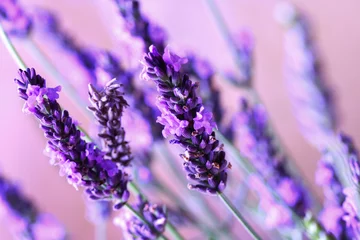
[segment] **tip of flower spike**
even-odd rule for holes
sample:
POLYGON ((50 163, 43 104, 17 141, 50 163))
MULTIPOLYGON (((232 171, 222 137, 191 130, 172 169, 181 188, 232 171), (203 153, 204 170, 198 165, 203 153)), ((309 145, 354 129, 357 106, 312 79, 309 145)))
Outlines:
POLYGON ((276 21, 280 24, 285 27, 287 27, 295 20, 296 16, 296 10, 294 6, 291 3, 282 1, 282 2, 277 3, 274 10, 274 17, 276 21))
POLYGON ((189 60, 185 57, 181 57, 175 54, 170 50, 170 46, 168 45, 165 49, 163 56, 164 61, 168 64, 172 65, 173 66, 175 71, 178 72, 181 68, 182 65, 187 63, 188 61, 189 60))

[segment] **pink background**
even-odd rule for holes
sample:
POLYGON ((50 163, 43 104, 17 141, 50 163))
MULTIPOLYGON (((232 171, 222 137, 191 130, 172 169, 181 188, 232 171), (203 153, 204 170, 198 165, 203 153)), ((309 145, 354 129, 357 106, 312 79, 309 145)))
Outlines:
MULTIPOLYGON (((48 160, 42 153, 45 144, 45 140, 32 117, 21 113, 22 101, 17 97, 16 88, 12 81, 17 72, 17 67, 2 44, 0 44, 0 107, 1 111, 0 130, 2 137, 0 148, 0 168, 6 175, 20 183, 24 191, 45 211, 51 212, 66 225, 72 239, 93 239, 93 231, 90 224, 84 218, 84 209, 82 191, 76 191, 62 178, 58 176, 58 169, 49 165, 48 160)), ((283 29, 274 21, 273 14, 275 0, 224 0, 217 1, 232 31, 236 32, 242 27, 247 27, 253 32, 255 39, 255 85, 261 96, 280 135, 306 179, 314 184, 314 173, 319 153, 304 140, 299 131, 291 111, 282 73, 283 45, 283 29)), ((356 143, 360 143, 360 133, 359 129, 360 113, 357 106, 360 71, 358 64, 360 60, 360 29, 358 25, 360 2, 353 0, 340 2, 323 0, 313 1, 299 1, 293 1, 309 17, 316 42, 323 63, 328 85, 335 90, 341 130, 352 135, 356 143)), ((213 21, 204 1, 184 0, 180 1, 166 0, 143 1, 143 8, 149 16, 167 29, 172 45, 196 50, 199 55, 209 59, 221 70, 234 68, 229 52, 213 21)), ((66 28, 84 43, 113 49, 117 47, 104 27, 98 2, 104 2, 104 11, 111 8, 109 1, 67 0, 58 1, 34 0, 22 0, 26 6, 44 6, 58 13, 66 28)), ((230 109, 235 107, 239 94, 226 83, 219 82, 224 92, 223 97, 226 104, 230 109)), ((63 104, 71 109, 73 115, 85 123, 80 114, 67 100, 62 100, 63 104)), ((30 66, 35 66, 40 73, 42 70, 37 61, 26 54, 26 63, 30 66)), ((120 239, 120 231, 110 226, 109 239, 120 239)), ((11 239, 5 226, 0 225, 0 239, 11 239)), ((19 40, 15 42, 21 53, 27 54, 19 40)), ((322 196, 321 190, 314 186, 318 196, 322 196)), ((244 235, 241 239, 247 239, 244 235)))

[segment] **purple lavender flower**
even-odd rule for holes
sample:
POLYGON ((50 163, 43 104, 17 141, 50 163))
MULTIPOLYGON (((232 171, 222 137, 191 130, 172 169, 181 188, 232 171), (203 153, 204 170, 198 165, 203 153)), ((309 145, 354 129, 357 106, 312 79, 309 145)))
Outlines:
POLYGON ((27 239, 43 239, 56 240, 65 239, 66 233, 62 225, 51 215, 40 213, 36 207, 27 197, 22 194, 18 188, 2 176, 0 176, 0 207, 2 214, 9 226, 16 238, 27 239))
MULTIPOLYGON (((167 40, 165 32, 163 29, 149 20, 141 13, 139 0, 114 0, 118 7, 121 15, 125 21, 127 27, 132 36, 141 38, 143 40, 145 52, 152 44, 157 48, 159 52, 164 52, 164 58, 173 63, 175 71, 178 71, 182 64, 186 64, 187 59, 170 59, 179 57, 170 53, 169 50, 164 47, 167 40), (183 60, 186 62, 180 62, 183 60)), ((223 112, 220 100, 220 92, 214 83, 215 74, 208 62, 198 59, 194 55, 188 58, 190 59, 189 63, 183 66, 186 72, 191 75, 195 76, 202 84, 201 93, 202 98, 206 107, 211 110, 215 117, 215 121, 219 124, 222 120, 223 112)), ((154 110, 152 116, 156 116, 160 113, 154 110)), ((144 91, 146 95, 148 92, 144 91)), ((152 117, 148 115, 147 117, 152 117)))
POLYGON ((32 28, 32 21, 29 16, 25 14, 23 10, 16 0, 2 0, 0 3, 0 20, 4 23, 5 27, 5 30, 9 33, 16 36, 23 37, 27 36, 30 32, 32 28))
POLYGON ((81 133, 67 111, 62 109, 56 100, 58 95, 52 93, 60 89, 54 90, 46 87, 46 81, 39 75, 37 75, 34 69, 28 69, 25 71, 19 70, 20 79, 15 79, 18 89, 19 96, 27 102, 34 92, 33 89, 38 86, 40 89, 35 108, 27 109, 39 119, 42 130, 43 129, 48 140, 48 147, 49 153, 53 155, 52 163, 60 165, 60 174, 66 175, 69 182, 76 187, 83 186, 92 199, 114 200, 116 203, 115 208, 121 208, 129 197, 129 193, 127 189, 128 175, 117 167, 114 162, 104 160, 105 153, 101 152, 94 144, 85 142, 81 137, 81 133), (46 94, 49 92, 53 94, 46 94))
POLYGON ((115 82, 116 78, 107 84, 103 91, 97 91, 90 83, 89 88, 89 98, 92 104, 89 108, 94 114, 102 129, 98 136, 102 139, 103 150, 105 153, 104 159, 113 161, 123 167, 125 167, 129 165, 132 159, 130 148, 128 143, 125 139, 125 131, 121 123, 121 119, 124 110, 128 105, 125 99, 124 99, 122 91, 120 90, 121 86, 115 82))
POLYGON ((262 105, 258 104, 259 105, 250 106, 244 98, 242 101, 242 110, 235 118, 233 122, 233 126, 235 134, 238 140, 238 148, 253 164, 259 173, 265 178, 269 185, 276 189, 279 194, 283 199, 295 212, 301 216, 305 216, 306 209, 308 209, 306 195, 301 185, 295 180, 293 178, 287 169, 285 164, 285 160, 275 145, 271 133, 269 132, 267 115, 262 105))
POLYGON ((360 186, 360 161, 359 159, 357 150, 351 138, 348 136, 344 134, 340 134, 339 137, 340 144, 350 170, 352 180, 354 185, 358 187, 360 186))
POLYGON ((356 204, 355 203, 355 192, 356 190, 352 188, 345 188, 343 192, 346 197, 344 202, 342 206, 345 213, 344 217, 343 215, 343 219, 345 222, 347 227, 352 230, 355 238, 353 239, 359 239, 360 237, 360 220, 357 214, 358 210, 358 208, 356 204))
POLYGON ((145 223, 139 219, 131 213, 126 212, 123 216, 115 219, 115 224, 121 226, 126 232, 126 239, 152 240, 157 239, 165 230, 165 226, 167 222, 167 218, 165 206, 160 206, 155 204, 151 204, 147 201, 140 198, 138 204, 133 208, 143 216, 147 223, 145 223))
POLYGON ((162 113, 158 120, 164 127, 163 134, 165 138, 169 135, 174 135, 175 138, 169 142, 175 144, 179 144, 185 149, 185 153, 181 155, 188 178, 196 183, 194 184, 188 184, 189 188, 212 194, 217 192, 221 192, 225 189, 227 178, 227 170, 232 166, 225 160, 225 154, 212 129, 217 126, 212 119, 212 114, 204 109, 200 99, 197 95, 196 91, 198 84, 192 82, 187 75, 175 70, 174 66, 185 61, 170 52, 173 57, 165 58, 158 52, 155 46, 151 46, 148 54, 144 56, 142 63, 144 67, 142 74, 142 79, 152 79, 156 84, 159 95, 158 107, 162 113))
POLYGON ((285 37, 285 52, 286 56, 285 69, 285 73, 288 85, 294 112, 304 135, 309 141, 317 146, 322 145, 324 140, 333 132, 336 123, 335 119, 333 102, 329 90, 325 85, 320 70, 320 65, 313 46, 305 19, 301 16, 291 7, 287 7, 285 12, 286 18, 287 31, 285 37))
MULTIPOLYGON (((188 63, 184 65, 184 71, 193 76, 199 80, 201 86, 200 93, 204 103, 207 109, 211 109, 211 112, 214 114, 215 122, 220 124, 222 120, 223 115, 223 111, 220 98, 220 93, 219 89, 215 85, 215 73, 212 68, 210 64, 206 61, 197 58, 193 54, 189 59, 188 63)), ((167 48, 165 51, 169 51, 167 48)))
POLYGON ((166 35, 163 29, 158 26, 151 23, 147 18, 142 15, 140 8, 140 3, 136 0, 114 0, 114 1, 118 8, 121 15, 124 19, 126 23, 126 29, 130 32, 132 36, 138 37, 142 39, 144 43, 145 50, 149 48, 151 44, 154 45, 162 52, 165 50, 166 35))
POLYGON ((246 86, 249 87, 252 83, 253 74, 252 70, 253 64, 253 54, 254 40, 252 34, 247 30, 242 30, 238 35, 233 37, 236 49, 235 49, 237 57, 237 61, 240 72, 240 77, 235 76, 235 74, 228 72, 226 74, 226 79, 231 83, 238 87, 246 86))
POLYGON ((44 33, 46 37, 50 37, 54 40, 57 41, 60 46, 68 52, 72 54, 79 63, 84 67, 91 77, 93 84, 96 83, 95 70, 96 57, 93 50, 84 47, 80 44, 75 41, 75 39, 64 30, 62 28, 56 15, 47 10, 43 9, 37 9, 34 20, 35 20, 35 25, 44 33))
POLYGON ((335 237, 342 239, 347 237, 345 236, 350 236, 350 230, 346 228, 345 221, 344 223, 343 217, 345 213, 342 206, 345 200, 345 196, 343 193, 343 186, 337 176, 334 168, 333 163, 334 159, 330 152, 325 152, 322 159, 318 162, 318 168, 316 174, 316 183, 322 187, 324 192, 325 197, 325 201, 323 209, 320 214, 319 219, 322 224, 327 231, 332 233, 335 237))

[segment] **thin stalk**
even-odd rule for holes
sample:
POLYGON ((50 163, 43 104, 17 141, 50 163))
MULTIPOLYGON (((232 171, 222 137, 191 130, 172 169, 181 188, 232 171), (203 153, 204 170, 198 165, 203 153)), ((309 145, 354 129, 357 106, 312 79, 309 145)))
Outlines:
POLYGON ((153 178, 153 183, 156 187, 159 190, 167 196, 172 201, 178 206, 184 206, 186 207, 185 212, 189 215, 191 222, 205 233, 211 238, 217 235, 210 227, 202 223, 196 217, 187 207, 187 205, 182 199, 177 197, 174 193, 165 186, 156 178, 153 178))
MULTIPOLYGON (((0 21, 0 33, 1 39, 4 43, 7 49, 13 58, 16 63, 21 69, 26 70, 27 66, 26 65, 16 50, 10 39, 4 30, 0 21)), ((169 231, 169 232, 173 239, 178 240, 183 240, 182 236, 180 234, 173 225, 169 222, 167 222, 166 227, 169 231)), ((143 197, 145 200, 147 199, 138 186, 133 182, 129 182, 128 184, 130 192, 135 195, 139 195, 143 197)), ((140 219, 144 221, 146 223, 145 219, 135 210, 127 203, 125 206, 140 219)), ((87 142, 92 140, 87 132, 83 129, 78 126, 76 127, 84 134, 84 138, 87 142)), ((168 239, 162 236, 163 237, 159 239, 167 240, 165 239, 168 239)), ((75 103, 79 103, 76 100, 75 103)))
POLYGON ((254 239, 258 240, 262 239, 260 237, 256 232, 245 219, 237 209, 232 203, 226 196, 224 193, 218 193, 218 195, 219 197, 226 206, 228 209, 236 218, 242 225, 246 230, 250 236, 254 239))
POLYGON ((106 240, 107 238, 107 230, 106 221, 100 221, 100 222, 95 224, 95 240, 106 240))
POLYGON ((1 39, 4 44, 6 48, 9 52, 11 56, 15 62, 22 70, 26 70, 26 66, 24 62, 16 50, 16 49, 2 26, 1 21, 0 22, 0 35, 1 39))
MULTIPOLYGON (((209 8, 214 18, 219 30, 226 41, 227 42, 227 46, 231 53, 233 60, 236 64, 239 69, 241 69, 241 61, 240 61, 238 48, 233 39, 222 15, 219 9, 214 0, 206 0, 207 5, 209 8)), ((288 159, 287 164, 291 167, 298 170, 290 172, 296 177, 300 178, 301 174, 298 174, 300 168, 288 157, 286 153, 289 152, 286 148, 285 144, 281 140, 281 138, 275 133, 277 132, 271 119, 269 118, 269 122, 268 126, 270 131, 275 138, 275 140, 280 147, 281 145, 282 152, 287 159, 288 159)), ((252 96, 255 102, 259 103, 264 106, 265 106, 257 91, 253 86, 252 79, 249 79, 249 83, 242 86, 237 86, 244 89, 248 91, 252 96)), ((319 200, 316 194, 310 194, 311 198, 316 206, 316 209, 320 207, 319 200)), ((306 179, 302 179, 305 186, 309 187, 310 183, 306 179)))
MULTIPOLYGON (((204 211, 209 219, 218 219, 218 217, 213 211, 207 202, 204 200, 202 195, 198 193, 196 193, 192 195, 198 203, 197 205, 202 207, 204 211)), ((177 163, 173 161, 173 163, 167 164, 170 166, 172 173, 173 171, 173 176, 175 176, 179 182, 180 182, 185 186, 187 186, 187 184, 184 180, 178 173, 178 172, 183 170, 177 167, 177 163)), ((164 158, 168 160, 171 159, 171 162, 174 157, 171 156, 167 147, 164 142, 164 141, 161 142, 156 144, 156 146, 164 157, 164 158)), ((231 229, 226 225, 228 224, 224 225, 221 232, 230 238, 232 237, 228 236, 231 234, 231 229)))
POLYGON ((240 70, 241 68, 241 62, 238 57, 238 53, 237 46, 233 40, 233 37, 231 36, 224 19, 216 4, 213 0, 205 0, 214 18, 219 30, 220 30, 226 42, 229 47, 230 52, 234 61, 238 67, 240 70))

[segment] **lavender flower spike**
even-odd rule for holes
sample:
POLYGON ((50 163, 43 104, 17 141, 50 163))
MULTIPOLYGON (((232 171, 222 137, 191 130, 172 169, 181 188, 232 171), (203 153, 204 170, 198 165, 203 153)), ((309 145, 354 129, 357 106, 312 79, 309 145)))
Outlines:
POLYGON ((318 58, 308 30, 308 26, 305 20, 301 15, 297 13, 293 6, 287 3, 284 3, 278 7, 278 17, 282 24, 286 26, 287 30, 285 36, 285 73, 294 112, 301 128, 303 134, 309 142, 313 144, 317 147, 323 146, 324 142, 333 132, 336 122, 333 103, 331 93, 324 83, 321 72, 318 58))
POLYGON ((128 166, 132 159, 130 148, 127 141, 125 141, 125 131, 121 124, 121 119, 124 109, 128 105, 120 89, 121 85, 116 83, 116 79, 114 79, 108 83, 107 83, 103 91, 99 92, 90 84, 89 87, 89 94, 92 105, 89 109, 93 111, 95 116, 102 128, 101 132, 99 136, 102 140, 103 150, 106 154, 104 157, 105 160, 110 160, 124 167, 128 166))
POLYGON ((347 229, 345 223, 343 219, 345 213, 342 206, 345 200, 345 196, 343 193, 343 186, 340 181, 335 171, 335 167, 334 162, 337 159, 333 159, 332 153, 328 151, 323 154, 323 158, 319 161, 318 166, 316 173, 316 183, 322 187, 325 195, 325 200, 323 209, 320 214, 319 219, 321 223, 327 231, 331 233, 338 238, 343 239, 351 236, 351 229, 347 229))
POLYGON ((163 234, 165 230, 165 226, 167 222, 167 218, 165 206, 161 206, 154 204, 150 204, 149 202, 145 201, 140 197, 139 202, 135 208, 135 210, 141 214, 147 222, 146 224, 131 213, 126 211, 125 216, 119 217, 114 220, 115 224, 120 226, 126 231, 125 238, 127 239, 150 240, 154 240, 163 234))
POLYGON ((39 119, 41 128, 43 129, 48 140, 48 151, 52 157, 51 162, 60 166, 60 175, 66 175, 69 182, 76 187, 79 186, 85 187, 91 199, 114 200, 116 204, 114 207, 119 208, 125 204, 129 197, 129 192, 127 189, 128 175, 117 167, 114 162, 104 160, 104 153, 99 150, 94 144, 85 142, 81 137, 81 133, 77 128, 75 123, 66 110, 62 110, 56 99, 58 98, 59 87, 54 89, 46 87, 46 81, 32 69, 28 69, 25 71, 19 70, 20 79, 14 79, 18 86, 18 92, 20 97, 25 100, 24 110, 39 119))
POLYGON ((64 228, 52 215, 48 214, 40 213, 36 207, 29 199, 20 192, 18 188, 2 176, 0 174, 0 217, 4 219, 16 239, 21 239, 58 240, 65 239, 66 235, 66 232, 64 228))
POLYGON ((156 83, 159 94, 158 106, 162 113, 157 121, 164 126, 163 135, 166 139, 169 135, 174 135, 174 139, 169 142, 175 144, 179 144, 185 149, 185 153, 180 155, 184 161, 183 165, 189 180, 195 181, 195 184, 188 184, 189 189, 193 189, 212 194, 224 191, 227 179, 227 171, 231 166, 225 158, 225 153, 215 136, 215 132, 212 130, 216 125, 212 118, 212 114, 204 109, 201 99, 197 95, 196 91, 198 84, 191 81, 187 75, 180 72, 181 64, 187 61, 172 53, 164 56, 160 55, 155 46, 151 46, 149 53, 145 55, 142 61, 144 68, 142 74, 142 79, 151 79, 156 83))
POLYGON ((4 23, 6 31, 11 34, 20 37, 26 37, 30 32, 32 28, 32 21, 30 17, 24 13, 24 12, 17 0, 1 0, 0 3, 0 20, 4 23))
MULTIPOLYGON (((288 206, 294 210, 297 214, 303 217, 308 209, 308 204, 307 197, 303 188, 292 176, 288 169, 287 170, 285 159, 273 141, 273 137, 269 131, 267 114, 266 113, 263 106, 259 104, 251 106, 249 104, 244 98, 241 102, 242 110, 234 119, 233 124, 234 131, 238 140, 238 148, 252 163, 257 170, 266 180, 270 186, 276 190, 288 206)), ((269 196, 268 194, 264 194, 264 191, 258 191, 261 195, 261 201, 272 202, 264 196, 269 196)), ((266 208, 268 214, 271 214, 270 207, 266 208)), ((255 189, 259 190, 262 188, 256 187, 255 189)), ((271 225, 278 227, 275 223, 271 225)))

